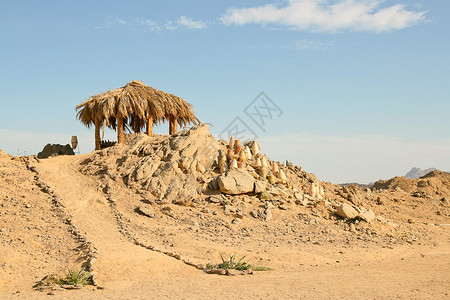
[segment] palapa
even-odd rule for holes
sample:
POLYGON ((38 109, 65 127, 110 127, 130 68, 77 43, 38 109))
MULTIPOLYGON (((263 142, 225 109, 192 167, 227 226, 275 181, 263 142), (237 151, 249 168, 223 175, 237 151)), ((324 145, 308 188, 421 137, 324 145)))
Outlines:
POLYGON ((198 124, 200 122, 193 112, 193 107, 183 99, 172 94, 166 93, 144 84, 140 81, 134 80, 122 87, 100 94, 91 97, 82 103, 76 106, 77 114, 77 118, 88 127, 95 125, 95 149, 100 150, 100 126, 106 126, 117 130, 117 143, 124 143, 124 128, 127 124, 134 132, 140 132, 146 126, 146 132, 149 136, 153 136, 153 125, 160 122, 169 121, 169 134, 173 134, 177 132, 178 125, 185 126, 191 123, 198 124))

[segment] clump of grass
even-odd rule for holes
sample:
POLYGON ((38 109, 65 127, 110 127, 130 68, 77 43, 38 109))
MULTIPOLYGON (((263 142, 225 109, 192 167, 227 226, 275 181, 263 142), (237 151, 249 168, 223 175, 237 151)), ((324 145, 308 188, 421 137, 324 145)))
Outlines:
POLYGON ((228 269, 232 269, 240 271, 250 270, 257 271, 267 271, 271 270, 270 268, 261 266, 255 266, 245 261, 246 256, 244 256, 238 259, 237 255, 231 255, 226 259, 224 258, 222 254, 220 255, 222 262, 222 263, 216 265, 208 264, 206 266, 207 269, 222 269, 226 270, 228 269))
POLYGON ((92 283, 92 276, 90 273, 86 272, 83 270, 78 271, 72 270, 68 270, 68 271, 64 277, 56 280, 55 283, 62 285, 91 285, 92 283))
POLYGON ((265 190, 261 193, 260 200, 267 200, 269 197, 269 193, 267 189, 263 189, 265 190))

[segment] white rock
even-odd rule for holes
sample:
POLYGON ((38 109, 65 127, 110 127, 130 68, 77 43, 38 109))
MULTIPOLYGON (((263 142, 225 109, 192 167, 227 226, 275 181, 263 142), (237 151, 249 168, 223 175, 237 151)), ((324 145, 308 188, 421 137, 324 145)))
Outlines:
POLYGON ((373 221, 376 217, 376 216, 373 210, 370 209, 359 213, 358 217, 367 222, 369 222, 373 221))
POLYGON ((255 180, 246 170, 238 169, 233 169, 223 174, 218 177, 218 182, 220 190, 222 193, 235 195, 239 194, 243 194, 253 192, 255 187, 255 180))
POLYGON ((140 206, 139 205, 138 209, 141 213, 151 218, 154 218, 156 214, 154 210, 150 205, 144 204, 140 206))
POLYGON ((264 191, 266 188, 266 183, 263 181, 259 181, 259 180, 255 182, 255 188, 254 192, 256 193, 260 193, 264 192, 264 191))
POLYGON ((342 218, 352 219, 356 218, 358 216, 358 212, 351 206, 345 203, 344 202, 341 206, 337 207, 336 212, 339 216, 344 217, 342 218))

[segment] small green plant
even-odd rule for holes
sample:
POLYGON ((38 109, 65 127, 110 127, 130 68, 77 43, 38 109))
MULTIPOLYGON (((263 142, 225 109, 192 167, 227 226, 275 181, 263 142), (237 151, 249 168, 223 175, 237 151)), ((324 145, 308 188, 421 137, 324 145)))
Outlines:
POLYGON ((271 270, 270 268, 261 266, 255 266, 248 263, 245 259, 246 256, 244 256, 239 259, 238 259, 237 255, 231 255, 226 259, 224 258, 222 254, 220 255, 222 262, 222 263, 216 265, 208 264, 206 266, 207 269, 223 269, 227 270, 228 269, 232 269, 242 271, 248 270, 259 271, 267 271, 271 270))
POLYGON ((260 200, 267 200, 269 198, 269 194, 267 189, 264 189, 264 190, 261 194, 260 200))
POLYGON ((86 272, 83 270, 77 271, 73 270, 69 270, 65 276, 64 278, 61 278, 57 280, 56 281, 57 284, 66 285, 91 285, 92 283, 92 277, 90 273, 86 272))

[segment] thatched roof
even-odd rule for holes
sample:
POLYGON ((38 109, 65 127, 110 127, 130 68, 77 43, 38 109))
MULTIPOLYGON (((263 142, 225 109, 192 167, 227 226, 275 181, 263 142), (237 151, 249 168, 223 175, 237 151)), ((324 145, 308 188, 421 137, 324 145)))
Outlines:
POLYGON ((116 125, 116 119, 119 115, 128 121, 131 128, 137 127, 142 129, 150 116, 155 124, 173 118, 177 119, 178 123, 182 126, 192 123, 196 124, 200 122, 194 114, 192 105, 188 103, 183 99, 175 95, 166 93, 144 84, 141 81, 133 81, 120 88, 97 95, 93 96, 81 104, 77 105, 76 110, 78 110, 77 117, 82 123, 89 127, 95 122, 96 117, 100 123, 106 122, 107 126, 115 129, 116 125))

